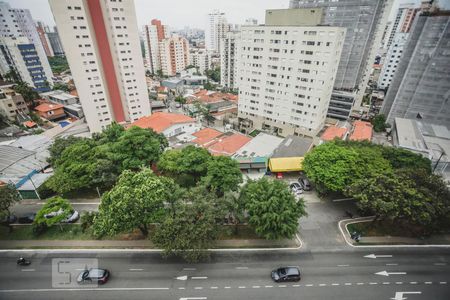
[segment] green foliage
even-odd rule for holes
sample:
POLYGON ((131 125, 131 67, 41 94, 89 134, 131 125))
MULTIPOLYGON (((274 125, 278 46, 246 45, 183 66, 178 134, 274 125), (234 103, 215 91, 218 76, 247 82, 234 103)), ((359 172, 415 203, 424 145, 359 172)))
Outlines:
POLYGON ((426 171, 430 174, 431 172, 431 161, 427 158, 423 157, 423 156, 410 151, 405 149, 389 147, 382 147, 382 153, 383 157, 388 160, 394 169, 401 169, 405 168, 412 169, 422 169, 426 171))
POLYGON ((212 70, 210 69, 205 71, 205 73, 207 77, 215 82, 220 82, 221 78, 221 72, 220 67, 218 67, 212 70))
POLYGON ((173 180, 165 177, 158 177, 154 175, 151 169, 145 168, 139 172, 135 173, 129 170, 124 171, 120 176, 116 185, 108 192, 103 195, 101 203, 99 207, 99 213, 94 222, 94 232, 96 236, 100 236, 107 235, 111 236, 123 232, 130 232, 136 228, 140 229, 143 235, 148 236, 148 224, 160 221, 165 212, 164 205, 166 201, 171 202, 171 200, 176 194, 177 187, 173 180))
POLYGON ((180 150, 170 150, 163 153, 158 162, 158 169, 163 173, 174 177, 175 178, 180 179, 186 175, 192 177, 194 184, 202 177, 206 175, 208 163, 211 158, 210 153, 205 149, 190 145, 180 150))
POLYGON ((382 114, 378 114, 373 118, 371 122, 373 126, 374 131, 377 132, 383 132, 387 128, 386 123, 386 117, 382 114))
POLYGON ((69 69, 69 65, 66 58, 62 56, 56 56, 52 57, 48 57, 48 60, 53 73, 58 74, 59 74, 69 69))
POLYGON ((71 216, 74 210, 70 202, 64 198, 58 197, 54 197, 47 200, 47 201, 41 208, 37 213, 35 218, 34 223, 38 225, 38 226, 43 224, 48 227, 50 227, 56 224, 59 224, 71 216), (51 213, 56 213, 56 215, 50 218, 47 218, 44 216, 51 213))
POLYGON ((217 156, 210 159, 207 165, 207 171, 206 175, 202 180, 210 190, 215 191, 216 195, 220 197, 224 196, 225 192, 232 191, 237 191, 241 182, 242 184, 242 174, 239 167, 239 163, 231 158, 226 156, 217 156))
POLYGON ((19 82, 21 81, 20 77, 14 68, 11 67, 9 71, 3 76, 6 81, 13 82, 19 82))
POLYGON ((40 116, 35 113, 36 112, 30 111, 29 116, 33 122, 34 122, 41 126, 44 125, 44 121, 40 118, 40 116))
POLYGON ((29 104, 33 104, 33 101, 37 99, 39 99, 39 94, 31 88, 28 84, 28 83, 21 81, 19 81, 14 87, 15 92, 20 93, 23 97, 26 103, 27 102, 29 104))
POLYGON ((204 89, 212 91, 216 89, 216 85, 212 84, 211 82, 207 81, 203 86, 204 89))
POLYGON ((278 180, 270 180, 265 178, 255 181, 249 181, 243 189, 241 195, 249 216, 249 223, 255 230, 258 235, 266 239, 272 240, 286 238, 292 238, 296 233, 298 229, 298 224, 299 218, 306 215, 305 206, 303 200, 297 201, 294 196, 290 191, 286 183, 278 180))
POLYGON ((62 152, 68 147, 82 140, 83 140, 83 138, 71 136, 69 136, 65 138, 58 137, 49 148, 50 158, 49 156, 48 161, 52 166, 56 167, 56 162, 60 159, 62 152))
POLYGON ((97 218, 98 212, 94 211, 89 211, 82 214, 80 219, 82 232, 86 232, 91 228, 94 223, 96 216, 97 218))
POLYGON ((20 198, 19 194, 14 185, 10 184, 7 184, 0 186, 0 220, 7 218, 11 215, 10 207, 14 205, 15 203, 19 202, 21 198, 20 198))
POLYGON ((161 224, 157 228, 152 239, 156 246, 164 249, 163 255, 167 257, 173 255, 179 256, 189 262, 196 262, 209 256, 207 249, 212 247, 218 236, 219 230, 216 220, 225 214, 214 195, 210 193, 202 187, 198 187, 192 189, 183 196, 181 200, 174 203, 172 214, 168 214, 161 224))
POLYGON ((61 90, 65 92, 70 92, 69 86, 67 84, 61 83, 55 83, 53 86, 53 90, 61 90))

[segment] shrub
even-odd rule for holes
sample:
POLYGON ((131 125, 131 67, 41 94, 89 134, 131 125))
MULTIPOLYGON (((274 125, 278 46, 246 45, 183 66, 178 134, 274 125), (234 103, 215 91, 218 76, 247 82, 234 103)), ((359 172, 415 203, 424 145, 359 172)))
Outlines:
POLYGON ((94 223, 94 221, 96 217, 98 214, 98 212, 92 211, 88 212, 87 212, 81 215, 81 220, 80 218, 82 232, 85 232, 90 229, 90 228, 94 223))

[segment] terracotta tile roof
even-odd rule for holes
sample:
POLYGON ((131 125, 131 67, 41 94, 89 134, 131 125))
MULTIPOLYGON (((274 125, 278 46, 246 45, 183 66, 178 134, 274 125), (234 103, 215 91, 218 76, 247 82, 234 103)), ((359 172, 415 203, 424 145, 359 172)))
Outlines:
POLYGON ((216 155, 221 155, 230 156, 232 155, 252 139, 242 134, 237 133, 231 135, 217 138, 215 143, 208 147, 211 154, 216 155))
POLYGON ((368 122, 362 121, 356 120, 353 125, 354 127, 353 131, 349 138, 350 140, 361 141, 366 140, 371 141, 373 132, 372 128, 372 124, 368 122))
POLYGON ((64 106, 60 104, 43 103, 36 107, 35 106, 35 110, 38 111, 42 112, 46 112, 58 109, 65 107, 64 106))
POLYGON ((330 141, 336 138, 343 139, 345 135, 347 132, 347 128, 340 128, 333 126, 329 127, 328 127, 323 134, 322 133, 321 139, 325 141, 330 141))
POLYGON ((23 125, 29 128, 31 128, 37 125, 36 124, 36 123, 32 121, 26 121, 22 123, 24 124, 23 125))
POLYGON ((70 90, 70 94, 77 97, 79 96, 77 90, 75 89, 71 91, 70 90))
POLYGON ((211 128, 205 128, 191 135, 198 137, 192 141, 201 146, 207 145, 207 144, 211 142, 217 137, 218 137, 224 133, 211 128))
POLYGON ((193 94, 193 95, 196 99, 194 100, 197 100, 203 103, 212 103, 227 100, 236 102, 238 98, 238 96, 230 93, 223 93, 205 90, 203 89, 193 94))
POLYGON ((161 112, 156 112, 149 116, 145 116, 132 123, 130 126, 137 126, 143 128, 150 128, 159 133, 160 133, 167 129, 175 124, 186 123, 192 123, 196 121, 193 118, 180 114, 161 112))

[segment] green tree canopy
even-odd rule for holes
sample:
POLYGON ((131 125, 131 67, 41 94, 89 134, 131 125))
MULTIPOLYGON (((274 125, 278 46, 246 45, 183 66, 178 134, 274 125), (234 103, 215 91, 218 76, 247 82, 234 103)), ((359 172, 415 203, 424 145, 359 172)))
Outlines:
POLYGON ((58 224, 67 219, 71 216, 74 210, 70 202, 66 199, 59 197, 54 197, 47 200, 47 201, 41 208, 37 213, 35 218, 34 223, 40 225, 44 224, 48 227, 58 224), (48 214, 54 214, 54 216, 48 219, 44 216, 48 214))
POLYGON ((401 169, 405 168, 410 169, 422 169, 431 174, 431 161, 427 158, 423 157, 423 156, 410 151, 405 149, 390 147, 382 147, 382 156, 389 161, 394 169, 401 169))
POLYGON ((66 92, 70 92, 69 86, 67 84, 61 83, 55 83, 53 86, 53 90, 60 90, 66 92))
POLYGON ((249 216, 249 223, 255 230, 258 235, 264 238, 272 240, 286 238, 291 238, 297 233, 299 218, 306 215, 305 207, 303 200, 297 201, 289 189, 286 183, 278 180, 270 180, 265 178, 255 181, 249 181, 243 189, 241 195, 249 216))
POLYGON ((37 99, 39 99, 39 94, 31 88, 28 84, 28 83, 21 81, 19 81, 14 87, 15 92, 20 93, 24 99, 28 104, 33 104, 33 101, 37 99))
POLYGON ((196 262, 209 256, 207 249, 213 246, 219 232, 219 227, 215 219, 222 219, 225 213, 216 202, 217 198, 202 187, 196 187, 187 192, 180 201, 177 201, 174 207, 173 213, 167 215, 163 222, 157 228, 152 238, 156 246, 164 249, 164 256, 176 255, 181 257, 190 262, 196 262))
POLYGON ((58 137, 49 148, 50 156, 47 161, 54 167, 56 166, 56 162, 60 159, 62 152, 68 147, 78 142, 79 141, 83 140, 83 138, 71 136, 69 136, 65 138, 58 137))
POLYGON ((207 171, 206 175, 202 180, 210 190, 215 191, 218 197, 224 196, 225 192, 232 191, 237 191, 241 182, 242 184, 242 174, 239 167, 239 163, 233 159, 229 157, 225 156, 217 156, 210 159, 207 165, 207 171))
POLYGON ((381 132, 385 131, 387 127, 386 124, 386 117, 382 114, 378 114, 373 118, 371 122, 373 126, 374 131, 377 132, 381 132))
POLYGON ((6 218, 10 218, 11 214, 10 208, 16 203, 20 201, 20 197, 19 194, 14 185, 10 184, 7 184, 0 186, 0 221, 2 221, 6 218))
POLYGON ((103 195, 101 203, 99 207, 99 213, 94 222, 94 231, 97 236, 110 235, 114 235, 123 232, 129 232, 137 228, 147 237, 150 223, 159 222, 165 213, 164 202, 171 202, 172 197, 176 194, 177 187, 172 179, 165 177, 157 177, 149 168, 145 168, 136 173, 129 170, 124 171, 120 176, 116 185, 108 192, 103 195))

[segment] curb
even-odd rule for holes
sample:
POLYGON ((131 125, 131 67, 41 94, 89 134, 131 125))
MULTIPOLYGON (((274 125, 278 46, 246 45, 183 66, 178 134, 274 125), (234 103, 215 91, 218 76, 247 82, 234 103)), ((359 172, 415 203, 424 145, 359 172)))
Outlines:
MULTIPOLYGON (((126 248, 118 249, 110 248, 112 249, 100 248, 99 249, 93 248, 82 248, 78 249, 0 249, 0 253, 17 252, 21 253, 25 252, 46 253, 71 253, 75 252, 80 253, 90 253, 94 252, 113 253, 129 252, 142 253, 160 253, 164 251, 161 249, 140 249, 126 248)), ((300 238, 298 234, 296 234, 295 239, 298 244, 297 247, 271 248, 229 248, 207 249, 207 251, 214 252, 246 252, 281 251, 291 251, 300 250, 303 246, 303 242, 300 238)))
POLYGON ((426 245, 411 244, 401 245, 386 245, 382 244, 378 245, 355 245, 347 239, 350 234, 348 230, 347 225, 351 224, 371 221, 375 217, 371 216, 372 217, 366 217, 351 219, 346 219, 339 221, 338 226, 341 233, 346 243, 350 246, 354 248, 450 248, 450 245, 443 244, 441 245, 432 244, 426 245), (349 222, 344 225, 346 234, 342 228, 342 223, 349 222))

